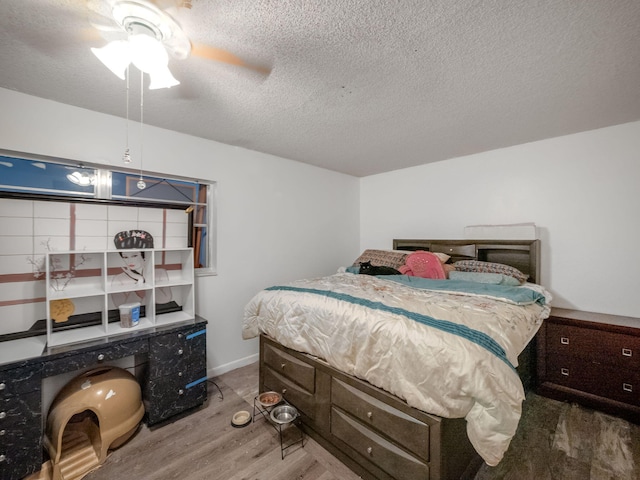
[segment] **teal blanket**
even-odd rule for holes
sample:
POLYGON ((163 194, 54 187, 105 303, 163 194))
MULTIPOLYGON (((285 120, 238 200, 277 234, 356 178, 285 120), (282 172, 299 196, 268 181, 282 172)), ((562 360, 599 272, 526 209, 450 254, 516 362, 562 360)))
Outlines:
POLYGON ((467 293, 500 298, 519 305, 525 305, 533 303, 537 303, 541 305, 545 305, 545 297, 540 293, 525 287, 518 287, 503 285, 490 284, 460 280, 439 280, 403 275, 390 275, 379 277, 381 278, 403 284, 414 288, 447 292, 467 293))

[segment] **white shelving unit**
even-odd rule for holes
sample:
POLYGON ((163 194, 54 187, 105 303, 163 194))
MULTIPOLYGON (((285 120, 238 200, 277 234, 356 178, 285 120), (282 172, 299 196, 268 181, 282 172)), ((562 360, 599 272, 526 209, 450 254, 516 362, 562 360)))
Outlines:
POLYGON ((50 252, 46 254, 46 307, 47 345, 52 346, 73 343, 174 323, 195 318, 193 249, 189 248, 175 249, 131 249, 123 250, 50 252), (109 311, 118 310, 119 305, 135 301, 145 307, 145 315, 141 317, 137 326, 130 328, 121 327, 119 321, 109 323, 109 311), (79 323, 72 328, 65 328, 64 316, 72 310, 71 315, 91 314, 99 319, 99 323, 94 320, 87 320, 86 325, 79 323), (144 265, 143 281, 127 270, 127 265, 144 265), (157 305, 175 302, 181 309, 159 314, 157 305))

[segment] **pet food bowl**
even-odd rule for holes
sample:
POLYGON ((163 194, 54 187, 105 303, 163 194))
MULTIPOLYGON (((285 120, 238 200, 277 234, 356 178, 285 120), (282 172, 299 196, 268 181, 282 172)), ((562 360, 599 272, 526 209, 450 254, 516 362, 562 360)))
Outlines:
POLYGON ((296 408, 290 405, 283 405, 275 407, 271 412, 270 416, 273 421, 278 424, 282 425, 286 425, 294 421, 298 416, 298 412, 296 408))
POLYGON ((280 393, 273 391, 267 391, 269 392, 264 392, 259 395, 257 399, 259 404, 265 409, 269 409, 282 401, 282 396, 280 393))
POLYGON ((246 426, 251 423, 251 413, 245 410, 242 410, 235 413, 232 418, 232 426, 237 427, 242 427, 246 426))

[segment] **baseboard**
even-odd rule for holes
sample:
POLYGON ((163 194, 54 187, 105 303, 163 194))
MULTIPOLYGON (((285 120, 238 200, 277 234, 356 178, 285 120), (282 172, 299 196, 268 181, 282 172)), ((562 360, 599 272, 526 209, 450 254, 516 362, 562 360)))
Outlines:
POLYGON ((226 364, 221 365, 208 369, 207 374, 208 378, 210 378, 221 375, 230 371, 249 365, 253 363, 258 362, 259 358, 259 353, 254 354, 226 364))

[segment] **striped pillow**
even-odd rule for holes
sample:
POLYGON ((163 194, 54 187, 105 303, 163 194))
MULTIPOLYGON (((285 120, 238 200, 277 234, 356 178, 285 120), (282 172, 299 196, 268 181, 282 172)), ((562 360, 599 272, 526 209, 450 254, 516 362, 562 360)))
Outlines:
POLYGON ((456 271, 469 272, 496 273, 506 275, 517 279, 520 284, 524 283, 529 277, 517 269, 508 265, 498 263, 478 261, 476 260, 462 260, 454 263, 456 271))
POLYGON ((412 252, 404 252, 389 250, 366 249, 354 262, 353 266, 358 266, 363 262, 371 262, 372 265, 379 266, 387 266, 396 269, 405 264, 406 255, 412 252))

